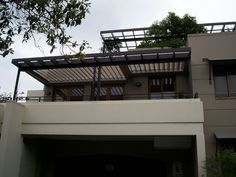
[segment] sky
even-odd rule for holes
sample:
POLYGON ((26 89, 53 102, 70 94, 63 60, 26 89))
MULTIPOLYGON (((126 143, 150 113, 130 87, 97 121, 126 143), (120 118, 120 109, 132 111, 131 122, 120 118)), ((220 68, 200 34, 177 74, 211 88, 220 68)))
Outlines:
MULTIPOLYGON (((105 30, 109 30, 140 27, 148 27, 155 21, 160 21, 167 16, 168 12, 175 12, 177 15, 182 16, 187 13, 188 14, 196 17, 198 23, 225 22, 236 21, 236 15, 235 10, 236 4, 236 0, 91 0, 90 13, 86 15, 86 17, 80 26, 67 30, 74 40, 81 42, 84 40, 88 41, 91 48, 86 50, 86 53, 97 53, 102 45, 102 41, 100 35, 100 31, 105 30)), ((33 41, 28 41, 26 44, 21 42, 21 36, 15 38, 15 42, 13 48, 15 51, 13 55, 9 55, 4 58, 0 58, 0 94, 5 92, 13 94, 16 79, 17 69, 10 61, 14 58, 40 57, 52 55, 60 55, 59 50, 55 50, 51 55, 49 52, 49 48, 45 43, 45 38, 42 36, 38 36, 38 41, 44 52, 41 51, 35 46, 33 41)), ((19 93, 27 93, 27 90, 38 90, 43 89, 43 85, 25 73, 22 72, 20 78, 18 89, 19 93)))

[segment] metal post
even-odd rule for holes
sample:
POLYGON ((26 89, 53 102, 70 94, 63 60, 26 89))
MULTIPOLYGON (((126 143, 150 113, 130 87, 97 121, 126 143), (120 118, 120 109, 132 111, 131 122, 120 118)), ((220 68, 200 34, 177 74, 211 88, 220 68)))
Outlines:
POLYGON ((98 73, 97 86, 97 92, 96 99, 99 100, 100 99, 100 95, 101 81, 101 66, 99 66, 98 69, 98 73))
POLYGON ((91 100, 95 100, 95 89, 96 75, 96 63, 94 63, 93 70, 94 68, 93 73, 93 79, 91 87, 91 100))
POLYGON ((102 53, 105 53, 105 47, 106 43, 104 41, 102 49, 102 53))
POLYGON ((212 64, 209 60, 209 83, 211 86, 212 82, 212 64))
POLYGON ((16 80, 14 92, 13 96, 13 100, 16 101, 17 101, 17 98, 18 86, 19 81, 20 73, 21 72, 19 68, 18 69, 16 80))

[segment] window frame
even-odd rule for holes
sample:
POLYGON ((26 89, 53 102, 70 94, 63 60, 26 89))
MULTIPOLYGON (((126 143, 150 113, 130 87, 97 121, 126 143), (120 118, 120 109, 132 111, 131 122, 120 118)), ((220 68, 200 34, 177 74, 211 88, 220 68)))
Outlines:
POLYGON ((172 98, 164 95, 166 93, 164 92, 169 92, 167 91, 165 91, 164 88, 165 84, 164 83, 166 78, 171 78, 172 80, 174 89, 173 90, 174 95, 173 98, 177 97, 176 96, 176 75, 159 75, 155 76, 152 76, 148 78, 148 87, 149 93, 148 91, 149 99, 157 99, 159 98, 152 98, 151 94, 152 92, 152 84, 151 84, 153 81, 153 79, 159 79, 160 85, 160 97, 159 99, 165 99, 172 98))
POLYGON ((236 96, 232 95, 232 89, 231 91, 232 83, 232 82, 230 78, 231 75, 236 75, 236 70, 233 69, 236 65, 213 65, 213 73, 214 87, 215 97, 218 99, 236 99, 236 96), (226 80, 227 96, 221 96, 218 94, 217 93, 216 86, 217 88, 216 83, 217 85, 216 81, 216 77, 218 76, 222 76, 226 78, 226 80))
MULTIPOLYGON (((120 84, 116 83, 114 84, 102 84, 100 87, 100 92, 102 88, 103 89, 104 89, 106 94, 105 95, 101 95, 101 91, 100 93, 99 100, 103 101, 110 100, 123 100, 125 96, 125 84, 121 83, 120 84), (123 91, 123 94, 117 95, 113 95, 112 92, 112 88, 114 87, 121 87, 123 91)), ((95 98, 97 97, 97 93, 96 92, 97 86, 94 92, 95 98)))
POLYGON ((85 94, 84 96, 84 92, 85 86, 83 85, 58 85, 60 86, 55 86, 54 89, 53 100, 56 101, 83 101, 85 94), (81 89, 82 93, 82 95, 74 96, 72 94, 72 90, 74 89, 77 88, 81 89), (63 89, 61 90, 66 89, 67 89, 69 94, 67 95, 63 95, 64 93, 60 90, 63 89), (61 98, 60 100, 58 96, 62 97, 61 98), (62 95, 59 94, 61 93, 62 95))

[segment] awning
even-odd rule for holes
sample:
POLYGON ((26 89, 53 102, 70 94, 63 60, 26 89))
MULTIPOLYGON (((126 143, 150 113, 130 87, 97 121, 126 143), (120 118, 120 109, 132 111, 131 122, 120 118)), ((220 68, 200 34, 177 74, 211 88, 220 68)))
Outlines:
POLYGON ((215 135, 216 139, 236 139, 236 130, 223 130, 219 131, 219 130, 215 132, 215 135))

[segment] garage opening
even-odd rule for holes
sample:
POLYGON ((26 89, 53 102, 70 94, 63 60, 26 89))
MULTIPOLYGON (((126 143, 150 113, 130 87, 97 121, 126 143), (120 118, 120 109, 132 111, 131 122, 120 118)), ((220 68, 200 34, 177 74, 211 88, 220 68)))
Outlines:
POLYGON ((197 177, 196 149, 195 136, 114 136, 82 136, 66 137, 54 136, 52 137, 37 137, 25 138, 25 144, 34 156, 35 169, 36 169, 39 177, 93 177, 91 176, 112 177, 137 176, 142 177, 197 177))
POLYGON ((98 176, 101 177, 113 177, 134 176, 144 176, 155 177, 159 176, 164 177, 166 176, 166 163, 158 160, 149 158, 124 155, 107 155, 102 154, 100 155, 96 155, 80 156, 60 159, 60 160, 56 162, 55 177, 77 176, 86 177, 98 176))

